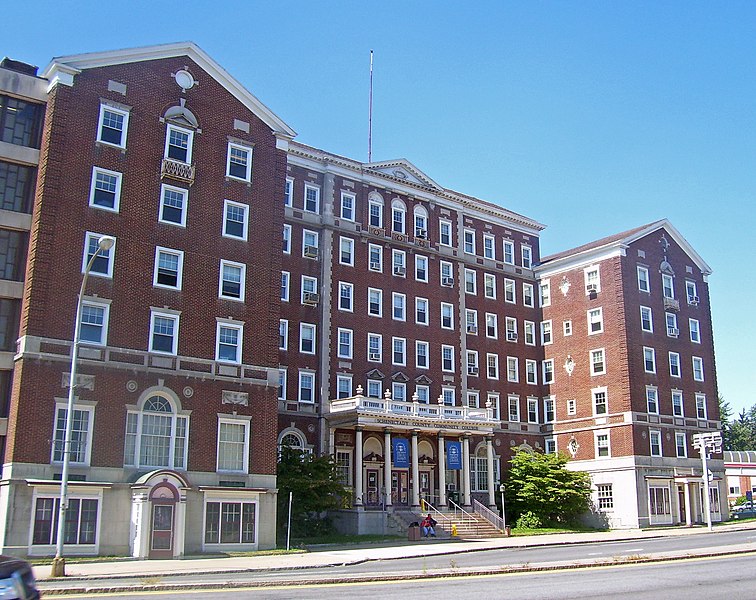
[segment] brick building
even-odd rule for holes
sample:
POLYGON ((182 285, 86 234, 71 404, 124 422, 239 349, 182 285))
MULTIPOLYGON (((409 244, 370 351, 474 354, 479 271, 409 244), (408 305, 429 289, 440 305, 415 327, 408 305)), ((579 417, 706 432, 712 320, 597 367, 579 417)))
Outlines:
MULTIPOLYGON (((692 432, 718 428, 714 360, 705 263, 666 220, 542 260, 539 248, 540 223, 494 204, 444 188, 405 159, 367 164, 292 141, 294 132, 193 43, 56 58, 40 76, 17 62, 0 71, 3 97, 36 106, 32 126, 42 133, 0 145, 0 170, 29 169, 23 190, 0 177, 0 232, 19 232, 0 287, 6 344, 0 371, 11 382, 0 506, 0 542, 7 553, 49 554, 54 546, 75 309, 82 272, 101 235, 116 237, 115 246, 95 262, 84 298, 66 539, 68 552, 175 557, 187 552, 271 547, 275 544, 276 450, 282 443, 336 457, 354 506, 340 515, 342 527, 355 531, 378 529, 390 511, 419 508, 421 499, 444 508, 451 500, 471 510, 493 505, 502 470, 515 448, 571 452, 574 466, 592 473, 598 514, 617 527, 701 520, 699 466, 689 455, 692 432), (646 349, 653 350, 654 371, 647 369, 646 349), (30 203, 36 164, 36 194, 30 203)), ((722 462, 712 462, 720 480, 722 462)))

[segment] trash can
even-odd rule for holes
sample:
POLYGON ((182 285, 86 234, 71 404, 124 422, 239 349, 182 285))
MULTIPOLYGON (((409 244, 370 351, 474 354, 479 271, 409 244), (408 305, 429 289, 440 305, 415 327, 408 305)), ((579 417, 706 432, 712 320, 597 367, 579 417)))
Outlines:
POLYGON ((421 538, 421 530, 417 522, 414 522, 409 525, 408 530, 408 541, 419 541, 421 538))

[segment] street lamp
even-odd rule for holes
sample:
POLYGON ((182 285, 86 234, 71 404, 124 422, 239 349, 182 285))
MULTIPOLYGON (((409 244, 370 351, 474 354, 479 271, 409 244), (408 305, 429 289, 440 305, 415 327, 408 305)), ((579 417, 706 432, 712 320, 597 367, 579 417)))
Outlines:
POLYGON ((723 442, 721 432, 717 431, 713 432, 693 434, 693 447, 699 449, 702 461, 702 482, 704 493, 704 501, 708 530, 712 531, 711 512, 711 504, 709 488, 709 472, 707 462, 709 452, 716 453, 721 451, 723 442))
POLYGON ((506 532, 506 527, 505 504, 504 497, 505 489, 505 485, 501 482, 499 489, 501 495, 502 513, 502 525, 505 532, 506 532))
POLYGON ((84 271, 78 297, 69 380, 69 389, 65 421, 65 432, 63 450, 63 464, 61 476, 61 488, 57 528, 56 553, 52 566, 52 577, 65 576, 65 561, 63 554, 65 523, 65 519, 68 501, 68 486, 70 458, 73 428, 73 414, 75 395, 77 361, 80 339, 80 325, 82 313, 84 293, 89 274, 96 259, 101 253, 109 251, 115 243, 115 238, 108 236, 99 237, 97 248, 87 263, 84 271))

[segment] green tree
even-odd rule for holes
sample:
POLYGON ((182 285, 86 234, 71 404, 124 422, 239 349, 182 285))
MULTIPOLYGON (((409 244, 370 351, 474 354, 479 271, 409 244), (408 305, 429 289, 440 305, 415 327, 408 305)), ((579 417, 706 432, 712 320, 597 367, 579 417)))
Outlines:
POLYGON ((733 421, 732 416, 732 410, 729 404, 719 395, 720 418, 722 423, 724 451, 739 451, 756 450, 756 404, 748 410, 743 409, 733 421))
POLYGON ((295 537, 311 537, 331 532, 331 525, 326 516, 326 511, 341 507, 349 493, 340 480, 336 463, 331 456, 318 456, 282 445, 277 472, 278 498, 278 529, 280 534, 285 534, 288 516, 289 492, 293 492, 291 534, 295 537))
POLYGON ((590 508, 591 482, 589 474, 581 471, 571 471, 565 468, 569 458, 563 453, 547 454, 519 449, 511 460, 505 484, 508 520, 513 522, 522 514, 530 512, 537 516, 543 525, 554 525, 574 523, 578 517, 590 508))

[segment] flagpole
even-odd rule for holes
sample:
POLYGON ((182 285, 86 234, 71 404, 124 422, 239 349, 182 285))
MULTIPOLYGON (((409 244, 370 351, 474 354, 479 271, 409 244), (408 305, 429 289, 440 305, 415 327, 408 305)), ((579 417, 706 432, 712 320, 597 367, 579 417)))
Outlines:
POLYGON ((369 120, 368 143, 368 163, 372 162, 372 116, 373 94, 373 51, 371 48, 370 53, 370 76, 369 99, 369 120))

